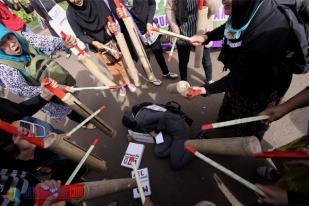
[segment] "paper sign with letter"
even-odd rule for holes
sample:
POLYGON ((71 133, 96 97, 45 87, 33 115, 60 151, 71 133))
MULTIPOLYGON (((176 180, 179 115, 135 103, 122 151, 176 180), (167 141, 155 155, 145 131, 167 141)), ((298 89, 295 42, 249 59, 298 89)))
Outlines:
POLYGON ((132 143, 130 142, 123 158, 121 165, 125 167, 133 169, 132 168, 131 161, 133 158, 136 164, 136 166, 138 169, 141 161, 145 146, 142 144, 132 143))
MULTIPOLYGON (((140 178, 141 183, 145 196, 150 196, 151 194, 151 190, 150 186, 149 177, 148 168, 142 168, 144 169, 137 170, 140 178)), ((135 188, 134 187, 133 192, 134 199, 136 199, 140 198, 140 195, 137 188, 135 188)), ((132 178, 135 178, 134 173, 132 170, 132 178)))

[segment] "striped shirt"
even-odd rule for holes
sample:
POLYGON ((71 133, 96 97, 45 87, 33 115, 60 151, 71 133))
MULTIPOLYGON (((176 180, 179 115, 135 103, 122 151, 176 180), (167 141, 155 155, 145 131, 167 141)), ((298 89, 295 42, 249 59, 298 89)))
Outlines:
POLYGON ((16 206, 21 204, 21 195, 27 194, 26 193, 28 189, 29 185, 29 181, 25 179, 27 175, 27 173, 15 170, 4 169, 0 169, 0 206, 11 206, 16 205, 16 206), (15 191, 11 189, 16 189, 14 190, 19 192, 12 192, 15 191))
MULTIPOLYGON (((180 28, 181 34, 182 34, 186 36, 190 37, 196 34, 197 21, 198 11, 198 1, 196 0, 184 0, 186 1, 186 5, 188 13, 188 20, 181 25, 180 24, 180 28)), ((188 43, 187 41, 186 43, 188 43)))
POLYGON ((184 35, 190 37, 196 34, 197 15, 198 14, 197 1, 187 0, 186 1, 188 12, 188 21, 184 22, 181 26, 180 24, 180 32, 184 35))

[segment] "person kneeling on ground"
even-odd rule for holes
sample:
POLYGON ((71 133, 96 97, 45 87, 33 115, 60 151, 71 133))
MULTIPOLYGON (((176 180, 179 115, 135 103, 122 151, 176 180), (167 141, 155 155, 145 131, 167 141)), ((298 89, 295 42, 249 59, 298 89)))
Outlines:
POLYGON ((193 156, 186 152, 184 148, 184 144, 186 140, 190 139, 190 130, 189 126, 185 120, 181 115, 173 113, 165 108, 155 104, 149 103, 143 103, 132 107, 132 110, 125 112, 122 122, 128 128, 134 131, 147 133, 155 138, 161 133, 163 137, 163 142, 155 144, 154 153, 157 157, 162 158, 170 156, 170 164, 173 169, 180 169, 184 167, 193 157, 193 156))

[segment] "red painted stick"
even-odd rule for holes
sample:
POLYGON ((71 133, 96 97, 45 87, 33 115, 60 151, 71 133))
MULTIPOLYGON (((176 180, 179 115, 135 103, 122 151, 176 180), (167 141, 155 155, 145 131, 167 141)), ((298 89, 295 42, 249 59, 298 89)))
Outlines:
POLYGON ((305 152, 301 151, 268 151, 266 152, 262 152, 255 154, 255 157, 260 158, 300 158, 305 159, 303 158, 308 158, 308 156, 305 152))
MULTIPOLYGON (((85 193, 85 186, 82 184, 73 184, 71 185, 66 185, 60 186, 60 187, 57 192, 59 194, 57 198, 54 202, 65 201, 69 200, 78 199, 84 197, 85 193)), ((43 188, 37 187, 34 189, 35 197, 35 201, 37 206, 42 206, 45 201, 49 196, 53 194, 49 191, 44 190, 43 188)))
POLYGON ((199 0, 198 5, 198 10, 202 10, 204 5, 204 0, 199 0))
POLYGON ((60 99, 63 99, 64 98, 66 94, 63 90, 58 87, 52 87, 50 79, 47 77, 43 79, 42 82, 44 85, 46 89, 47 89, 60 99))
MULTIPOLYGON (((18 134, 18 128, 2 120, 0 120, 0 130, 2 130, 14 136, 17 136, 18 134)), ((44 148, 44 144, 43 140, 34 136, 28 136, 22 135, 22 138, 27 141, 41 148, 44 148)))
POLYGON ((117 8, 121 8, 120 0, 114 0, 114 2, 117 8))

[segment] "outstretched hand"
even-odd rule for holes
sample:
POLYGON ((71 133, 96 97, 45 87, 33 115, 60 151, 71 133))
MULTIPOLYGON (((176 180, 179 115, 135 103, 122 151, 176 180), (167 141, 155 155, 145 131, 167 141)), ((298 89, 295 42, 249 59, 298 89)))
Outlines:
POLYGON ((286 191, 280 188, 275 186, 265 185, 259 185, 258 183, 257 187, 265 193, 265 196, 259 196, 259 197, 257 201, 259 202, 257 203, 278 206, 287 206, 289 205, 288 200, 288 196, 286 191))
POLYGON ((61 182, 59 181, 52 180, 48 180, 38 184, 36 187, 41 187, 43 190, 48 191, 52 193, 52 195, 51 195, 47 198, 43 204, 43 206, 65 206, 65 202, 53 203, 57 198, 59 194, 58 192, 59 186, 60 188, 61 182))
POLYGON ((192 99, 197 96, 204 94, 208 93, 207 92, 205 88, 204 87, 200 87, 192 86, 194 87, 189 87, 187 90, 185 95, 187 99, 191 100, 192 99))
POLYGON ((64 43, 65 47, 70 48, 68 49, 75 47, 73 46, 77 45, 77 41, 75 37, 72 35, 67 35, 64 40, 64 43))
POLYGON ((206 35, 195 35, 191 37, 191 43, 195 46, 199 46, 204 44, 204 43, 208 38, 208 36, 206 35))
POLYGON ((264 121, 266 124, 270 124, 272 122, 277 120, 281 118, 286 114, 288 113, 288 111, 283 105, 280 105, 276 106, 272 106, 267 108, 258 115, 266 115, 270 117, 270 118, 264 121))

